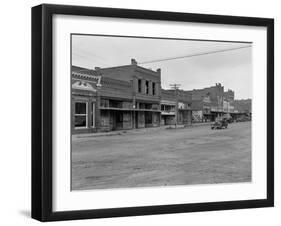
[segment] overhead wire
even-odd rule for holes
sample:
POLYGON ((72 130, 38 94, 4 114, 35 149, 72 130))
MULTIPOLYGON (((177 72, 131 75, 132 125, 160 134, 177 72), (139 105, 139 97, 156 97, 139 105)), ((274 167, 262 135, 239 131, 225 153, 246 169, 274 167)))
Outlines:
MULTIPOLYGON (((147 64, 160 62, 174 60, 186 58, 188 58, 200 56, 213 54, 226 52, 231 51, 248 48, 252 47, 252 45, 246 45, 248 46, 243 46, 232 48, 211 51, 198 53, 187 55, 172 57, 165 58, 152 60, 148 61, 138 62, 139 66, 141 64, 147 64)), ((105 62, 104 60, 98 60, 100 61, 104 64, 109 66, 111 64, 105 62)), ((75 53, 75 55, 81 55, 76 53, 75 53)), ((84 57, 86 58, 85 55, 84 57)))
POLYGON ((200 56, 212 54, 224 52, 237 50, 241 49, 248 48, 252 47, 252 45, 247 45, 249 46, 244 46, 240 47, 232 48, 227 49, 219 50, 212 51, 199 53, 187 55, 174 57, 158 59, 154 60, 139 62, 137 63, 140 64, 146 64, 160 62, 166 61, 179 59, 200 56))

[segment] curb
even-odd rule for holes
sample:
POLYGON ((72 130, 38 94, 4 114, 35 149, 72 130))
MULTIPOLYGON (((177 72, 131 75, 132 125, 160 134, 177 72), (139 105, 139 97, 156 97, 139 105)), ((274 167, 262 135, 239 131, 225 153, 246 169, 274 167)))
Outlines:
POLYGON ((197 123, 195 124, 188 125, 186 126, 180 125, 179 124, 177 128, 174 127, 174 125, 164 126, 148 128, 144 128, 131 130, 123 130, 111 132, 96 133, 78 134, 72 135, 72 140, 87 138, 101 137, 104 136, 112 136, 130 134, 135 134, 143 132, 150 132, 169 129, 190 129, 196 127, 203 126, 207 126, 211 124, 212 123, 197 123))

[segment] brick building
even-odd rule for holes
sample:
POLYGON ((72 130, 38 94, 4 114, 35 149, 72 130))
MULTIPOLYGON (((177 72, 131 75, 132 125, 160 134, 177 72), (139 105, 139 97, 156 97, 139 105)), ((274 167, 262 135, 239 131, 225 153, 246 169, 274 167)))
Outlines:
POLYGON ((235 94, 233 90, 229 89, 228 90, 224 92, 223 110, 223 112, 226 112, 230 114, 234 114, 234 104, 235 94))
POLYGON ((196 122, 214 121, 216 117, 228 114, 235 118, 238 114, 251 112, 251 100, 246 100, 238 101, 234 99, 234 91, 230 90, 224 92, 224 88, 219 82, 213 86, 202 89, 195 89, 191 91, 179 90, 166 90, 161 88, 161 69, 155 71, 139 66, 133 58, 131 64, 127 65, 107 68, 96 68, 93 70, 72 66, 72 133, 88 133, 150 127, 156 127, 162 125, 173 125, 177 124, 187 125, 196 122))
POLYGON ((192 95, 192 99, 193 121, 197 122, 208 121, 212 121, 217 117, 223 115, 224 88, 220 83, 216 83, 215 86, 213 86, 201 89, 195 89, 191 91, 192 95))
POLYGON ((233 102, 235 98, 235 94, 233 90, 229 89, 228 90, 224 92, 224 99, 230 102, 233 102))
POLYGON ((197 122, 214 121, 218 117, 225 115, 228 115, 235 119, 239 118, 242 115, 249 114, 250 116, 251 110, 251 99, 241 100, 235 100, 235 92, 229 89, 226 91, 224 91, 224 87, 219 83, 217 83, 213 86, 201 89, 195 89, 191 91, 192 95, 192 116, 193 122, 197 122))
POLYGON ((216 116, 215 113, 213 113, 211 112, 212 104, 210 99, 209 96, 208 96, 203 97, 205 98, 192 100, 192 118, 193 122, 194 122, 213 121, 216 116))
POLYGON ((234 100, 233 104, 235 109, 239 112, 242 113, 251 114, 252 110, 252 100, 250 99, 243 99, 239 100, 234 100))
POLYGON ((138 66, 136 61, 133 58, 130 65, 106 68, 96 68, 93 70, 72 66, 72 133, 109 131, 116 130, 139 128, 159 126, 160 122, 161 74, 161 69, 155 71, 138 66))
POLYGON ((192 95, 192 107, 193 121, 195 122, 214 121, 216 118, 226 114, 235 115, 235 108, 234 104, 235 94, 233 90, 224 91, 224 87, 219 83, 217 83, 213 86, 201 89, 195 89, 191 91, 192 95))

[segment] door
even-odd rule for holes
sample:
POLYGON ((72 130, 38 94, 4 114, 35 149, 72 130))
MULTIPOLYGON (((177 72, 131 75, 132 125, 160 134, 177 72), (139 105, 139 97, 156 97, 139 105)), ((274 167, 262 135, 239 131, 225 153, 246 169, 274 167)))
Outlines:
POLYGON ((116 129, 123 129, 123 112, 117 111, 115 116, 116 120, 116 129))

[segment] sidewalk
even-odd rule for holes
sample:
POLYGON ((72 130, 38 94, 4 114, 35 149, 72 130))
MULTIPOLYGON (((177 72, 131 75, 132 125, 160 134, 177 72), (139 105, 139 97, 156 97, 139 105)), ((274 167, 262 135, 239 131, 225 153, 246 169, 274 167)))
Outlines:
POLYGON ((157 127, 153 127, 134 129, 126 130, 112 131, 106 132, 92 133, 76 134, 72 135, 72 139, 73 141, 78 139, 85 138, 97 137, 106 136, 124 135, 127 134, 135 134, 140 133, 155 132, 160 130, 171 129, 189 129, 200 126, 207 126, 211 124, 211 122, 206 122, 204 123, 194 123, 190 125, 177 125, 177 128, 175 128, 175 125, 166 125, 157 127))

